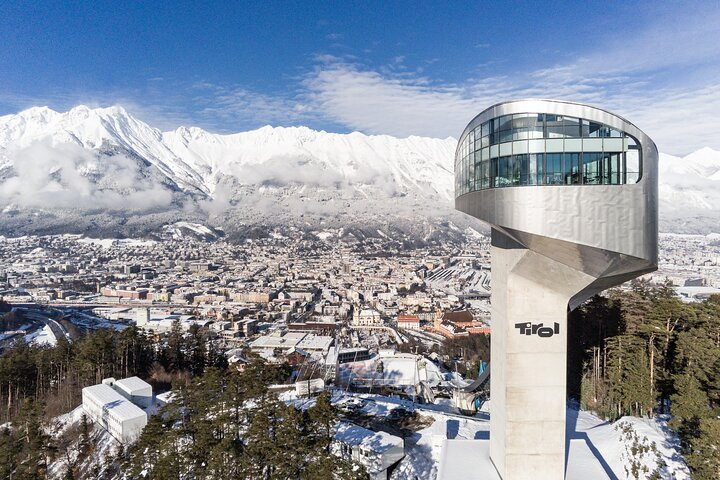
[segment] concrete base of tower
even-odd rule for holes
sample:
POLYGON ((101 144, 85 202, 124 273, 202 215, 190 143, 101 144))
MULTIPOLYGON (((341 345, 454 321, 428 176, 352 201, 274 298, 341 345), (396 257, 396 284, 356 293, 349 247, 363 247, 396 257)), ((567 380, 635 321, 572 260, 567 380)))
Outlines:
POLYGON ((491 378, 490 457, 502 480, 556 480, 564 478, 566 453, 566 380, 568 303, 571 297, 594 281, 593 277, 525 248, 500 231, 492 229, 492 297, 491 378))

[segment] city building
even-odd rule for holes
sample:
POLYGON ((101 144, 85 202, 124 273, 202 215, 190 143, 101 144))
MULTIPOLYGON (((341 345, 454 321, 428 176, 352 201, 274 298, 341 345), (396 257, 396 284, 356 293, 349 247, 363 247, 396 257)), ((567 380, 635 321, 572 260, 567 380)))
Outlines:
POLYGON ((82 408, 88 416, 108 431, 115 439, 124 444, 129 444, 138 439, 147 421, 147 416, 146 412, 133 403, 114 388, 115 379, 104 379, 101 384, 86 387, 82 389, 82 408))
POLYGON ((527 100, 501 103, 486 109, 471 121, 460 137, 455 160, 456 209, 487 222, 492 228, 492 310, 491 389, 492 407, 489 455, 503 480, 532 478, 536 480, 564 478, 565 466, 565 443, 567 313, 598 292, 658 268, 657 149, 651 139, 629 121, 599 108, 565 101, 527 100))
POLYGON ((111 386, 119 393, 134 404, 144 408, 150 407, 152 403, 152 386, 148 383, 135 376, 115 381, 111 386))
POLYGON ((415 315, 399 315, 397 321, 398 328, 412 330, 420 330, 420 318, 415 315))
POLYGON ((259 352, 272 352, 278 349, 283 352, 287 352, 294 348, 301 349, 307 352, 327 354, 327 353, 334 341, 334 337, 315 335, 311 333, 299 332, 284 332, 276 331, 269 335, 261 336, 249 344, 252 351, 259 352))
POLYGON ((370 353, 368 349, 363 347, 358 347, 354 348, 348 348, 338 349, 337 356, 337 363, 344 363, 360 361, 364 361, 370 358, 370 353))
POLYGON ((383 324, 380 313, 374 309, 368 308, 358 308, 354 310, 352 324, 356 326, 382 326, 383 324))

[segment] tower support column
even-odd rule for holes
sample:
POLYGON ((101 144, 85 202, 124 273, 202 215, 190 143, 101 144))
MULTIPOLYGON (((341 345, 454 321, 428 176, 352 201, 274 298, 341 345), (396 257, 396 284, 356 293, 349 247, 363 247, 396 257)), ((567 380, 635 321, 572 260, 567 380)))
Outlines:
POLYGON ((568 303, 571 297, 592 282, 595 278, 526 248, 497 229, 492 229, 492 299, 490 457, 503 480, 558 480, 564 478, 566 441, 566 393, 567 323, 568 303))

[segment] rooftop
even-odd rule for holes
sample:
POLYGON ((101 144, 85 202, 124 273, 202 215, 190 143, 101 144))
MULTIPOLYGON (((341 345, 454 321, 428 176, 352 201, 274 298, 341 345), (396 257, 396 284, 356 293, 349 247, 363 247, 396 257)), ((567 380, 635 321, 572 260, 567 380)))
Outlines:
POLYGON ((404 447, 404 441, 399 437, 383 432, 375 432, 359 426, 341 421, 338 425, 335 439, 348 445, 359 445, 367 448, 375 452, 380 453, 395 447, 404 447))
POLYGON ((131 392, 151 388, 151 385, 143 380, 136 376, 132 376, 134 377, 130 377, 116 381, 115 385, 119 386, 125 390, 131 392))
POLYGON ((83 388, 83 393, 92 397, 102 405, 104 409, 120 421, 130 420, 142 416, 146 416, 145 412, 125 398, 108 385, 103 384, 99 384, 83 388))

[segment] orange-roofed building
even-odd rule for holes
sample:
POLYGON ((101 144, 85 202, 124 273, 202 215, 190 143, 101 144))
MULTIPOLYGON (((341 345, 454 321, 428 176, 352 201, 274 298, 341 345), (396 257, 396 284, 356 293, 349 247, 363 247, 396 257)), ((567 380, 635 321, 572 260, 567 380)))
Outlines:
POLYGON ((420 330, 420 318, 415 315, 399 315, 397 321, 398 328, 412 330, 420 330))

